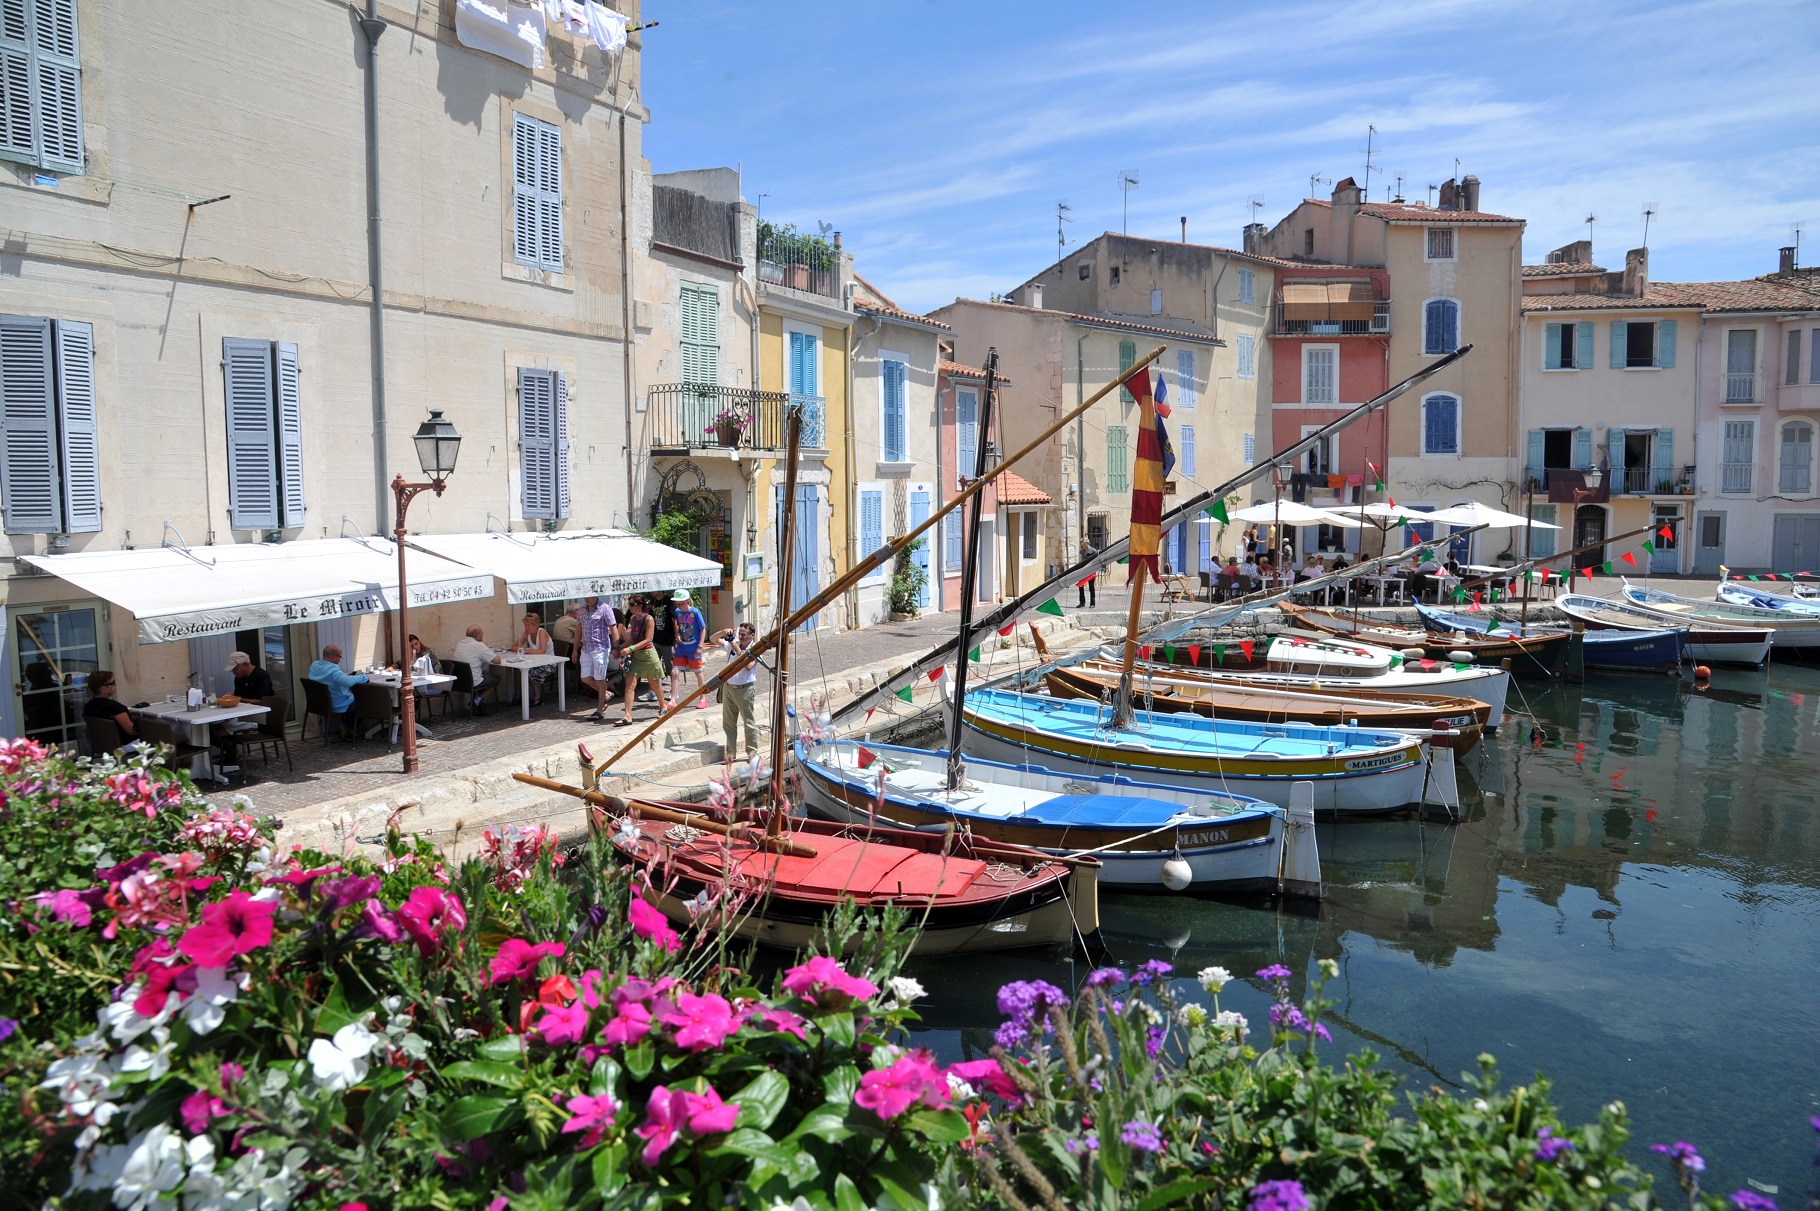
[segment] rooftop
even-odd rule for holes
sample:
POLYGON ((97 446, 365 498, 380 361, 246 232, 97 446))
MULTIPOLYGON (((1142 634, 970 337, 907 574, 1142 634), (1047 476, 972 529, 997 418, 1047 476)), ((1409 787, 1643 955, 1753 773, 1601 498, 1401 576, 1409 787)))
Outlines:
POLYGON ((1041 505, 1053 503, 1053 498, 1014 472, 1006 471, 999 475, 995 481, 998 502, 1003 505, 1041 505))
POLYGON ((1520 268, 1522 276, 1528 278, 1539 278, 1563 276, 1583 276, 1607 272, 1602 266, 1587 262, 1558 262, 1533 265, 1525 265, 1520 268))
POLYGON ((1361 204, 1360 213, 1394 223, 1399 222, 1433 224, 1522 224, 1525 220, 1480 211, 1448 210, 1419 203, 1397 202, 1368 203, 1361 204))
POLYGON ((1555 310, 1667 308, 1696 308, 1709 312, 1739 312, 1785 310, 1820 310, 1820 288, 1781 280, 1750 279, 1741 281, 1652 283, 1642 297, 1596 294, 1561 294, 1525 295, 1521 301, 1524 312, 1555 310))
POLYGON ((971 305, 1039 315, 1053 316, 1063 320, 1114 329, 1139 332, 1224 346, 1224 341, 1197 326, 1170 328, 1104 315, 1090 315, 1049 308, 1034 308, 1012 303, 963 298, 956 298, 955 304, 965 303, 971 305))

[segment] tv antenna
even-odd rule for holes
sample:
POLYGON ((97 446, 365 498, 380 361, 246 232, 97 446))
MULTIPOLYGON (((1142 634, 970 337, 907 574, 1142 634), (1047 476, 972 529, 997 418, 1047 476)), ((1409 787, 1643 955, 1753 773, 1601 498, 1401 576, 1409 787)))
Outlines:
POLYGON ((1317 188, 1322 185, 1331 185, 1333 181, 1329 178, 1320 177, 1318 172, 1310 174, 1309 183, 1309 197, 1315 197, 1317 188))
POLYGON ((1072 208, 1064 201, 1058 201, 1056 209, 1058 245, 1058 263, 1063 259, 1065 247, 1065 236, 1063 224, 1075 222, 1069 216, 1072 208))
POLYGON ((1373 158, 1374 143, 1376 130, 1374 124, 1368 124, 1368 138, 1367 147, 1364 151, 1365 158, 1361 199, 1365 201, 1369 201, 1370 177, 1374 171, 1373 158))
POLYGON ((1400 203, 1405 201, 1404 194, 1404 184, 1406 173, 1399 171, 1396 175, 1396 181, 1394 195, 1392 201, 1400 203))
POLYGON ((1593 239, 1593 226, 1597 220, 1597 216, 1589 212, 1584 221, 1588 228, 1588 243, 1591 244, 1593 239))
POLYGON ((1258 220, 1258 215, 1265 203, 1265 197, 1259 193, 1248 196, 1247 204, 1251 211, 1251 222, 1255 224, 1258 220))
POLYGON ((1793 268, 1800 268, 1800 246, 1804 225, 1803 221, 1797 221, 1791 225, 1792 242, 1794 250, 1794 263, 1793 268))
POLYGON ((1123 170, 1119 175, 1119 187, 1123 195, 1123 205, 1122 234, 1128 234, 1129 193, 1139 187, 1139 177, 1138 170, 1123 170))
POLYGON ((1435 201, 1435 195, 1440 187, 1432 183, 1427 186, 1428 196, 1428 207, 1433 208, 1435 201))
POLYGON ((1646 202, 1642 207, 1641 212, 1643 223, 1643 235, 1642 246, 1646 251, 1648 247, 1649 228, 1654 215, 1660 211, 1657 204, 1653 202, 1646 202))

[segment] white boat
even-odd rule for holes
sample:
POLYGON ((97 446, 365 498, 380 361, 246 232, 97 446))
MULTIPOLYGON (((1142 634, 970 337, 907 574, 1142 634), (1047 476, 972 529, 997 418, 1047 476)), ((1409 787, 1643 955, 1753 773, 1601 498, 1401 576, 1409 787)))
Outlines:
POLYGON ((1448 694, 1477 699, 1491 708, 1484 727, 1494 732, 1503 718, 1511 675, 1502 668, 1475 666, 1455 670, 1451 662, 1435 662, 1432 668, 1423 668, 1419 662, 1410 661, 1386 672, 1368 676, 1306 675, 1260 671, 1198 669, 1197 674, 1212 682, 1238 687, 1319 693, 1330 689, 1341 693, 1402 694, 1448 694))
POLYGON ((1683 660, 1705 664, 1736 664, 1760 666, 1769 658, 1774 634, 1770 629, 1689 620, 1626 602, 1577 594, 1562 594, 1553 603, 1570 617, 1585 623, 1589 629, 1647 632, 1666 626, 1676 627, 1684 631, 1683 660))
POLYGON ((1717 599, 1726 603, 1775 610, 1808 617, 1820 617, 1820 600, 1787 595, 1764 588, 1761 584, 1752 583, 1724 582, 1719 585, 1716 592, 1717 599))
POLYGON ((1623 597, 1632 604, 1687 622, 1717 623, 1770 629, 1774 634, 1775 649, 1820 650, 1820 617, 1798 615, 1783 611, 1720 601, 1704 601, 1682 597, 1659 590, 1637 586, 1625 581, 1622 588, 1623 597))
POLYGON ((1387 649, 1357 642, 1290 634, 1273 637, 1267 651, 1267 659, 1271 669, 1313 675, 1331 673, 1347 676, 1367 676, 1389 671, 1393 653, 1387 649))

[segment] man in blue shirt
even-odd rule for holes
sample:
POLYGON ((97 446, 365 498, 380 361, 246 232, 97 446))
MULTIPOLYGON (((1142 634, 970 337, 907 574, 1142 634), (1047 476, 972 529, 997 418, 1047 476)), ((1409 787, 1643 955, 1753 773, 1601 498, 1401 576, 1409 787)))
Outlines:
MULTIPOLYGON (((701 650, 706 634, 705 618, 699 609, 694 606, 691 595, 687 590, 679 589, 672 594, 672 614, 675 632, 675 644, 672 655, 671 692, 673 701, 680 698, 679 684, 685 671, 693 672, 699 688, 705 688, 701 650)), ((704 696, 696 699, 696 707, 703 710, 710 704, 704 696)))
POLYGON ((605 722, 610 674, 613 670, 611 656, 615 643, 616 615, 611 605, 597 597, 585 597, 579 615, 578 642, 577 646, 580 680, 583 685, 597 694, 597 709, 586 720, 592 722, 605 722))
POLYGON ((343 653, 338 646, 332 644, 324 647, 321 659, 312 663, 306 675, 307 679, 329 686, 330 701, 343 739, 352 739, 354 732, 353 721, 349 716, 354 704, 353 686, 367 683, 367 676, 347 674, 340 666, 343 653))

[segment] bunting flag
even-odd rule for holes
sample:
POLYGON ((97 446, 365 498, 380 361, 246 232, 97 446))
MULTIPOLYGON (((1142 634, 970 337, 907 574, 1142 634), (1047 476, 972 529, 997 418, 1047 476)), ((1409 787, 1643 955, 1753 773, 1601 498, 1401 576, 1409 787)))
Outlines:
POLYGON ((878 761, 878 755, 862 745, 858 747, 858 765, 860 769, 866 769, 878 761))
POLYGON ((1216 643, 1213 648, 1215 658, 1214 663, 1216 666, 1224 663, 1224 659, 1227 648, 1227 645, 1223 643, 1216 643))
POLYGON ((1404 658, 1398 654, 1391 654, 1389 658, 1389 668, 1394 669, 1398 667, 1404 662, 1404 658))
POLYGON ((1063 617, 1063 610, 1058 601, 1053 598, 1036 608, 1036 612, 1059 617, 1063 617))
POLYGON ((1595 575, 1595 569, 1591 567, 1585 567, 1587 568, 1582 568, 1580 574, 1588 579, 1592 579, 1595 575))
POLYGON ((1457 662, 1452 664, 1452 670, 1456 672, 1460 672, 1468 670, 1471 666, 1467 663, 1457 662))
POLYGON ((1163 649, 1164 658, 1166 662, 1173 665, 1175 663, 1176 649, 1174 646, 1165 646, 1163 649))
POLYGON ((1422 669, 1427 670, 1436 667, 1438 661, 1428 658, 1423 658, 1419 660, 1419 664, 1422 669))
POLYGON ((1499 619, 1493 618, 1488 621, 1487 633, 1490 634, 1497 632, 1500 628, 1502 624, 1499 619))
POLYGON ((1253 641, 1249 640, 1240 641, 1240 647, 1244 657, 1249 662, 1253 657, 1253 652, 1254 648, 1253 641))
POLYGON ((913 703, 913 687, 907 685, 894 692, 894 696, 898 699, 906 703, 913 703))
POLYGON ((1230 524, 1230 518, 1225 501, 1216 499, 1211 506, 1204 510, 1204 514, 1223 524, 1230 524))
POLYGON ((1771 573, 1772 574, 1765 574, 1767 579, 1773 581, 1777 580, 1778 578, 1775 574, 1771 573))
POLYGON ((1165 480, 1174 466, 1174 456, 1152 395, 1149 369, 1145 365, 1127 376, 1123 384, 1139 404, 1138 442, 1132 477, 1129 544, 1130 571, 1127 583, 1134 581, 1139 567, 1146 569, 1152 583, 1160 583, 1160 528, 1165 480))
POLYGON ((1672 526, 1664 524, 1657 533, 1666 541, 1672 541, 1673 537, 1672 526))
POLYGON ((1015 629, 1017 623, 1013 622, 999 629, 998 634, 1002 637, 1009 636, 1015 629))
POLYGON ((1759 576, 1752 574, 1745 576, 1748 581, 1755 582, 1759 582, 1759 576))
POLYGON ((1646 539, 1642 542, 1642 546, 1645 552, 1653 554, 1656 548, 1652 540, 1646 539))
POLYGON ((1612 561, 1606 560, 1601 565, 1601 569, 1604 574, 1608 576, 1614 575, 1613 566, 1612 561))
POLYGON ((1371 462, 1367 459, 1367 465, 1374 479, 1374 490, 1380 492, 1384 491, 1385 487, 1382 475, 1378 468, 1371 462))
POLYGON ((968 650, 968 658, 971 663, 982 663, 981 649, 977 646, 968 650))
POLYGON ((931 682, 935 682, 939 680, 944 671, 943 667, 938 665, 937 667, 929 671, 928 678, 931 682))
POLYGON ((1620 557, 1628 564, 1632 566, 1636 566, 1636 560, 1634 554, 1627 552, 1620 557))
POLYGON ((1200 654, 1202 648, 1200 644, 1189 645, 1188 650, 1191 665, 1198 666, 1200 654))
POLYGON ((1079 588, 1083 588, 1093 582, 1095 578, 1092 574, 1075 583, 1075 587, 1079 588))
POLYGON ((866 721, 869 722, 871 718, 876 711, 877 708, 868 708, 866 715, 866 721))

